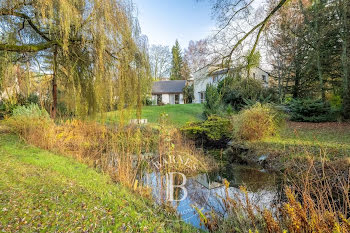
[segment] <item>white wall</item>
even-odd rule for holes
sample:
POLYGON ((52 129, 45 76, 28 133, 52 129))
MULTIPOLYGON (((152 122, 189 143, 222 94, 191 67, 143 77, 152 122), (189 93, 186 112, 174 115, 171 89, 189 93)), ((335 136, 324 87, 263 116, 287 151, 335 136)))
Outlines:
POLYGON ((152 105, 157 105, 157 95, 152 95, 152 105))
MULTIPOLYGON (((162 94, 162 102, 165 104, 174 104, 175 102, 175 94, 162 94)), ((158 104, 157 101, 157 95, 152 95, 152 105, 156 105, 158 104)), ((184 98, 183 94, 180 94, 179 99, 179 104, 184 104, 184 98)))
POLYGON ((165 104, 170 104, 170 98, 169 94, 162 94, 162 102, 165 104))
POLYGON ((210 83, 212 79, 206 75, 208 75, 208 68, 205 68, 194 73, 193 75, 194 81, 193 86, 194 84, 194 98, 193 103, 200 103, 200 92, 205 92, 207 84, 209 84, 210 83))
POLYGON ((194 103, 201 103, 201 98, 200 93, 203 92, 205 93, 207 85, 209 84, 216 85, 227 75, 223 74, 222 74, 214 76, 208 76, 208 69, 203 69, 199 71, 198 71, 193 75, 194 77, 194 103))
POLYGON ((184 104, 184 98, 183 94, 180 94, 179 100, 179 104, 184 104))
POLYGON ((269 77, 268 73, 267 73, 259 68, 252 68, 250 72, 250 76, 253 78, 255 75, 255 79, 260 80, 262 81, 264 86, 267 87, 268 87, 269 81, 269 77), (263 78, 263 74, 266 78, 266 80, 264 83, 263 78))
MULTIPOLYGON (((215 85, 224 78, 226 77, 226 74, 222 74, 217 76, 216 78, 212 76, 208 76, 208 69, 203 69, 199 71, 198 71, 193 74, 194 82, 194 103, 201 103, 200 93, 203 92, 205 93, 207 84, 211 84, 215 85)), ((266 81, 262 84, 266 87, 268 87, 269 83, 269 74, 259 68, 252 68, 250 72, 250 76, 253 77, 255 73, 255 78, 259 80, 263 81, 263 75, 265 75, 266 79, 266 81)), ((244 71, 243 74, 244 76, 244 71)))

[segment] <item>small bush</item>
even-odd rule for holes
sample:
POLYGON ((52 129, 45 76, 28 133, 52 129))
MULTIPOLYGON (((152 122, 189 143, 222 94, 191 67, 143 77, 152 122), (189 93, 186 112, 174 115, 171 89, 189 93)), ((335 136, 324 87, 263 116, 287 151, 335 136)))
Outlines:
POLYGON ((145 106, 151 106, 153 103, 152 98, 149 96, 148 96, 144 98, 143 103, 145 106))
POLYGON ((278 111, 270 105, 263 105, 259 103, 247 109, 243 110, 237 115, 233 117, 234 134, 236 138, 246 140, 260 140, 266 137, 271 136, 277 134, 278 129, 283 125, 284 119, 284 115, 278 111))
POLYGON ((248 105, 254 104, 258 102, 263 103, 278 102, 278 94, 274 88, 268 88, 264 87, 262 82, 253 78, 244 78, 229 76, 218 83, 218 91, 222 96, 222 100, 224 104, 231 105, 234 109, 238 111, 242 109, 248 105))
POLYGON ((0 104, 0 119, 4 118, 4 117, 6 114, 6 108, 5 103, 4 105, 1 101, 0 104))
POLYGON ((194 85, 186 85, 183 90, 184 95, 184 99, 185 103, 192 103, 194 99, 194 85))
POLYGON ((31 93, 28 97, 26 101, 28 104, 39 104, 39 96, 37 94, 31 93))
POLYGON ((334 121, 337 119, 335 111, 332 111, 331 106, 327 103, 326 103, 321 100, 316 100, 307 99, 303 100, 292 100, 289 104, 290 111, 291 115, 291 119, 292 121, 303 122, 321 122, 334 121))
POLYGON ((340 109, 342 108, 342 104, 343 100, 341 96, 340 95, 328 94, 327 95, 327 100, 329 103, 332 109, 340 109))
POLYGON ((25 139, 31 143, 34 142, 39 143, 39 146, 45 149, 49 149, 51 144, 52 134, 54 130, 54 127, 52 127, 53 122, 50 118, 48 113, 35 104, 32 104, 28 106, 18 106, 13 109, 12 116, 5 120, 4 124, 10 127, 13 132, 18 134, 25 139))
POLYGON ((205 95, 204 114, 205 117, 208 117, 212 115, 220 115, 222 112, 222 107, 221 98, 217 88, 213 85, 207 85, 205 95))
POLYGON ((232 127, 231 123, 229 119, 213 115, 208 117, 207 121, 197 122, 190 122, 180 130, 183 132, 190 138, 200 142, 204 142, 208 145, 215 145, 220 146, 220 144, 224 144, 225 146, 232 136, 232 127))
POLYGON ((27 106, 17 106, 13 111, 12 115, 15 117, 20 117, 37 118, 49 118, 49 115, 45 109, 41 109, 37 104, 33 104, 33 103, 27 106))
POLYGON ((9 101, 1 101, 0 104, 0 117, 4 117, 8 115, 11 115, 13 110, 13 109, 17 107, 17 105, 9 101))

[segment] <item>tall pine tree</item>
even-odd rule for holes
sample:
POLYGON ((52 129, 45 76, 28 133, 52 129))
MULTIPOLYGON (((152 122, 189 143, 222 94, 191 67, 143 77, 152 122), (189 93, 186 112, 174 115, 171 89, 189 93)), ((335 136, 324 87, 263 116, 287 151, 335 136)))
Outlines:
POLYGON ((182 77, 183 61, 181 54, 181 49, 178 40, 176 40, 175 44, 172 48, 172 64, 170 78, 172 80, 178 80, 185 79, 182 77))

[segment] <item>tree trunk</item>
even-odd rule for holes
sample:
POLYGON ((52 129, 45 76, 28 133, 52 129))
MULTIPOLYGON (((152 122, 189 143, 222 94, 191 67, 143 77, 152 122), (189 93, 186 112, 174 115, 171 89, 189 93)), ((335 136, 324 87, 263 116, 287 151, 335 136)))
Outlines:
MULTIPOLYGON (((283 95, 282 92, 283 85, 282 87, 282 75, 283 75, 282 73, 283 65, 281 61, 281 58, 279 57, 277 62, 278 80, 278 90, 279 96, 279 100, 282 104, 283 95)), ((281 54, 280 50, 279 53, 281 54)))
POLYGON ((322 100, 324 102, 326 101, 325 92, 323 76, 322 71, 320 55, 320 50, 318 46, 317 50, 318 48, 317 55, 317 67, 319 79, 320 88, 322 100))
POLYGON ((318 19, 316 19, 316 23, 315 28, 317 38, 316 39, 316 44, 317 60, 316 58, 317 65, 317 69, 319 80, 320 89, 321 93, 322 101, 324 102, 326 101, 324 83, 322 70, 321 59, 321 50, 320 46, 321 40, 321 34, 319 26, 318 19))
POLYGON ((295 76, 293 92, 293 98, 295 99, 299 98, 299 94, 300 78, 300 67, 298 59, 297 59, 295 66, 295 76))
POLYGON ((51 111, 51 118, 55 119, 56 118, 57 110, 57 46, 54 47, 53 62, 53 69, 52 86, 52 97, 53 99, 51 111))
POLYGON ((138 123, 140 123, 140 122, 142 115, 142 101, 141 92, 142 94, 141 87, 141 76, 140 78, 141 74, 140 73, 136 74, 138 75, 137 94, 137 107, 136 114, 138 123))
POLYGON ((342 45, 342 53, 341 57, 343 72, 343 115, 345 119, 350 119, 350 92, 349 61, 349 54, 348 48, 349 44, 348 37, 349 28, 348 21, 348 4, 345 0, 341 2, 341 8, 340 12, 342 12, 342 25, 341 29, 342 45))

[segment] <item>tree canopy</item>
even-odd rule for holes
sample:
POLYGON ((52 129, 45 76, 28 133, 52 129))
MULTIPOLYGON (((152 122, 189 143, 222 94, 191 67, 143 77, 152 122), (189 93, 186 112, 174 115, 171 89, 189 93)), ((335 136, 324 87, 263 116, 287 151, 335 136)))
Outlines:
POLYGON ((120 108, 127 106, 136 106, 148 85, 140 84, 144 82, 149 83, 149 72, 147 38, 141 36, 137 19, 134 14, 132 1, 121 0, 0 0, 0 28, 1 34, 0 49, 3 57, 9 57, 16 53, 15 59, 8 59, 8 62, 22 64, 29 61, 32 70, 38 73, 43 72, 52 76, 52 104, 51 109, 54 117, 57 110, 58 88, 66 97, 62 100, 73 113, 79 115, 86 115, 109 109, 115 104, 120 108), (35 67, 36 61, 47 64, 40 67, 35 67))
POLYGON ((175 44, 172 48, 172 64, 170 78, 172 80, 179 80, 183 79, 182 74, 183 65, 183 61, 180 45, 177 39, 175 43, 175 44))
POLYGON ((253 4, 256 0, 213 0, 213 7, 214 16, 217 20, 219 29, 214 36, 214 63, 221 61, 222 66, 234 66, 234 60, 238 63, 246 63, 248 71, 250 62, 255 56, 259 43, 262 39, 267 44, 266 51, 268 51, 273 68, 273 75, 277 80, 281 100, 291 95, 292 98, 320 98, 323 102, 340 97, 343 101, 343 114, 344 118, 350 118, 350 112, 349 63, 350 55, 349 50, 350 2, 345 0, 269 0, 267 7, 254 12, 253 4), (258 22, 252 24, 252 21, 258 22))

